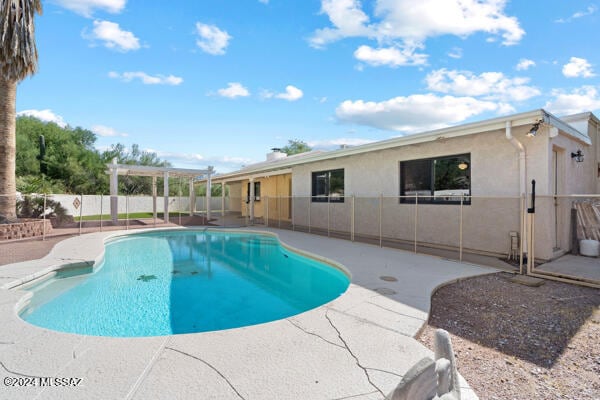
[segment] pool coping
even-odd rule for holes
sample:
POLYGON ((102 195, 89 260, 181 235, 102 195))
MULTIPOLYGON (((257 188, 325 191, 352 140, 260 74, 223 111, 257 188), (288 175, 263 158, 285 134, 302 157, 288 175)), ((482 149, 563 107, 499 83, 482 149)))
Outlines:
MULTIPOLYGON (((431 356, 431 352, 414 339, 427 320, 431 296, 438 287, 466 277, 496 272, 498 270, 408 252, 284 230, 243 228, 236 231, 275 235, 285 247, 347 270, 352 278, 349 289, 337 299, 320 307, 289 318, 253 326, 213 332, 146 338, 112 338, 77 335, 52 331, 30 325, 19 318, 17 312, 28 300, 30 293, 20 290, 18 286, 52 273, 66 265, 89 265, 102 259, 106 241, 125 235, 158 231, 154 229, 143 230, 100 232, 67 239, 57 244, 47 256, 39 260, 0 266, 0 319, 4 328, 0 330, 0 367, 5 377, 80 377, 85 384, 75 387, 9 387, 10 398, 70 398, 91 397, 140 399, 162 393, 190 399, 199 390, 223 398, 266 399, 322 398, 327 399, 350 397, 362 399, 380 399, 392 390, 410 366, 424 356, 431 356), (378 278, 384 275, 398 276, 398 282, 384 282, 378 278)), ((463 399, 477 398, 463 379, 463 399)), ((233 231, 233 229, 207 228, 216 231, 233 231)), ((183 230, 187 228, 166 228, 160 230, 183 230)))

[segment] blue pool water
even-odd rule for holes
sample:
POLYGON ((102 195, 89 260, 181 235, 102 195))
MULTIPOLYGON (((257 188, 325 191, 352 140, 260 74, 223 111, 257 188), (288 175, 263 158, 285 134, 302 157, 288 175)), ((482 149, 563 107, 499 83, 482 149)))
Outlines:
POLYGON ((297 254, 281 246, 276 238, 260 234, 200 231, 164 231, 130 235, 107 243, 104 260, 93 273, 78 275, 63 273, 31 289, 34 295, 29 305, 20 315, 23 319, 35 325, 55 330, 90 335, 128 337, 153 336, 220 330, 262 323, 291 316, 319 306, 340 296, 348 287, 349 279, 346 274, 327 264, 297 254))

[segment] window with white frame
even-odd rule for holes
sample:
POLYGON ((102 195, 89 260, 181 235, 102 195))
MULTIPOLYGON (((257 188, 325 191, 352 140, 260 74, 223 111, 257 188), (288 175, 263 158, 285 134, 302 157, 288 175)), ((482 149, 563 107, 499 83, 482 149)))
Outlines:
MULTIPOLYGON (((470 154, 464 154, 424 159, 405 161, 400 161, 400 195, 405 197, 400 198, 400 203, 415 203, 415 196, 419 196, 418 203, 460 204, 462 196, 471 196, 471 167, 470 154)), ((463 204, 470 204, 470 198, 463 198, 463 204)))

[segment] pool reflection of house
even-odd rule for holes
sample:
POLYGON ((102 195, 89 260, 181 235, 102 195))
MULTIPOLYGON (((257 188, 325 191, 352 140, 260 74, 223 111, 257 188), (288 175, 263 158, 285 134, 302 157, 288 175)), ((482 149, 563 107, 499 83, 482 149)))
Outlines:
POLYGON ((213 184, 225 184, 229 187, 230 209, 258 221, 266 219, 292 222, 296 227, 308 222, 315 227, 327 220, 327 229, 349 232, 351 223, 366 236, 376 236, 381 229, 388 237, 409 239, 418 235, 418 243, 434 243, 440 246, 456 247, 457 241, 459 206, 463 215, 465 237, 461 238, 465 249, 486 254, 505 255, 509 246, 509 231, 520 231, 523 218, 520 198, 530 194, 530 181, 536 179, 539 198, 536 223, 536 258, 553 259, 570 249, 570 203, 560 201, 556 196, 575 194, 597 194, 600 190, 600 170, 599 119, 590 112, 560 118, 540 109, 532 111, 326 152, 315 151, 287 157, 277 151, 269 154, 265 162, 254 164, 234 172, 214 177, 213 184), (414 232, 411 213, 414 209, 415 195, 419 196, 419 233, 414 232), (379 212, 383 212, 382 228, 377 221, 379 212), (384 198, 378 208, 377 203, 380 196, 384 198))

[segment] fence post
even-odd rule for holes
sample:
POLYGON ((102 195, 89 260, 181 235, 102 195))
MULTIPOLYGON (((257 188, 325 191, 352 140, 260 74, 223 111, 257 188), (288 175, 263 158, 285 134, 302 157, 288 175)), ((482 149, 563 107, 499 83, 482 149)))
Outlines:
POLYGON ((82 233, 82 219, 83 201, 83 196, 81 193, 80 197, 81 201, 80 208, 79 228, 79 235, 83 234, 82 233))
POLYGON ((528 238, 528 246, 527 269, 527 275, 531 274, 535 266, 535 257, 534 253, 535 243, 534 244, 535 236, 535 215, 536 185, 536 181, 532 179, 531 202, 531 207, 527 209, 528 224, 527 228, 528 238))
POLYGON ((461 193, 460 208, 460 212, 459 233, 459 261, 461 261, 462 263, 463 255, 463 209, 464 197, 464 193, 461 193))
POLYGON ((266 205, 265 218, 265 227, 269 227, 269 196, 265 196, 266 205))
POLYGON ((525 219, 526 213, 526 194, 522 194, 520 198, 520 240, 519 263, 519 273, 523 275, 523 262, 524 256, 523 258, 525 246, 527 242, 525 236, 525 231, 526 223, 525 219))
POLYGON ((279 195, 278 198, 277 210, 278 220, 278 228, 281 229, 281 195, 279 195))
POLYGON ((415 212, 414 231, 414 253, 417 253, 417 242, 418 222, 418 193, 416 193, 415 196, 415 212))
POLYGON ((129 207, 128 209, 129 201, 129 195, 126 195, 126 230, 129 230, 129 207))
POLYGON ((330 203, 331 198, 328 194, 327 205, 327 236, 330 237, 330 211, 331 201, 330 203))
POLYGON ((43 211, 42 216, 43 214, 43 241, 47 240, 46 239, 46 216, 47 198, 47 194, 44 193, 43 211))
POLYGON ((292 217, 292 230, 295 231, 296 229, 296 224, 294 221, 294 196, 290 196, 289 198, 290 210, 290 214, 292 217))
POLYGON ((353 241, 354 243, 355 237, 354 239, 355 231, 355 197, 353 194, 351 197, 352 204, 351 202, 351 222, 350 226, 351 234, 351 241, 353 241))
POLYGON ((100 199, 100 231, 103 231, 103 195, 101 192, 100 199))
POLYGON ((311 209, 312 197, 308 197, 308 232, 311 233, 311 209))
MULTIPOLYGON (((179 226, 182 226, 181 219, 181 212, 182 208, 181 204, 182 192, 182 178, 181 176, 179 180, 178 205, 178 221, 179 226)), ((207 216, 207 222, 208 220, 208 214, 207 216)))
POLYGON ((384 194, 380 193, 379 200, 379 246, 382 247, 382 218, 383 200, 383 195, 384 194))

